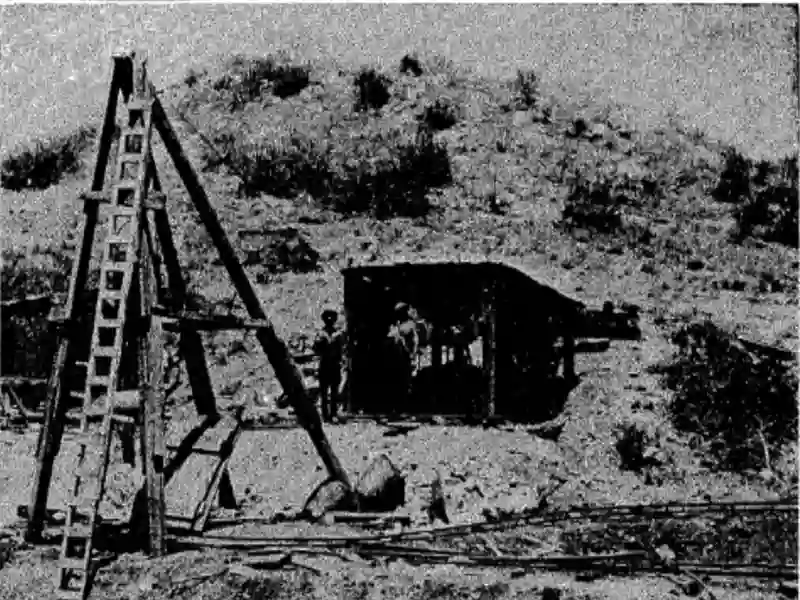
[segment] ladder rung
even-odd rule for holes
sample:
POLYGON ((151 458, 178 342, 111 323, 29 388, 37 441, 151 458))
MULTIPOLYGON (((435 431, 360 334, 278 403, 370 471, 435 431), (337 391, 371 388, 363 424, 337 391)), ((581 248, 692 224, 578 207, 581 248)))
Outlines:
POLYGON ((126 107, 129 111, 132 110, 149 110, 152 105, 152 100, 137 98, 139 99, 132 99, 127 103, 126 107))
MULTIPOLYGON (((218 456, 221 454, 221 450, 219 447, 215 448, 201 447, 194 447, 190 450, 192 454, 204 455, 213 456, 218 456)), ((167 449, 172 452, 176 452, 180 446, 168 445, 167 449)))
POLYGON ((103 437, 102 433, 96 432, 80 432, 75 436, 74 441, 81 445, 89 447, 90 446, 95 446, 99 444, 103 441, 103 437))
POLYGON ((84 596, 83 592, 79 590, 65 589, 58 589, 56 593, 59 600, 84 600, 84 596))
POLYGON ((65 528, 65 535, 72 539, 84 539, 89 540, 92 536, 92 529, 90 525, 79 523, 74 523, 65 528))
POLYGON ((110 204, 110 197, 106 192, 102 191, 84 191, 79 195, 79 199, 86 202, 91 202, 105 204, 110 204))
POLYGON ((134 152, 130 153, 128 152, 120 153, 118 156, 118 161, 139 161, 143 162, 146 158, 143 151, 141 152, 134 152))
MULTIPOLYGON (((86 381, 87 385, 100 386, 109 386, 112 378, 109 376, 103 376, 93 375, 95 376, 88 377, 86 381)), ((95 353, 95 356, 103 356, 105 355, 95 353)))
MULTIPOLYGON (((122 318, 113 319, 103 318, 101 317, 96 319, 96 327, 120 328, 122 325, 122 318)), ((97 350, 102 350, 102 348, 97 348, 97 350)))
POLYGON ((143 199, 143 204, 145 209, 152 210, 163 210, 165 207, 166 195, 162 193, 152 193, 143 199))
POLYGON ((84 558, 61 558, 58 562, 58 566, 60 569, 76 571, 86 571, 84 558))
POLYGON ((81 513, 89 514, 90 519, 95 510, 94 503, 94 499, 82 496, 77 498, 72 498, 67 501, 67 506, 81 513))
MULTIPOLYGON (((117 351, 115 347, 95 347, 93 354, 96 357, 107 357, 112 358, 117 355, 117 351)), ((118 324, 113 326, 119 328, 118 324)))
POLYGON ((113 300, 125 300, 125 294, 121 289, 120 291, 102 290, 101 294, 104 299, 113 300))

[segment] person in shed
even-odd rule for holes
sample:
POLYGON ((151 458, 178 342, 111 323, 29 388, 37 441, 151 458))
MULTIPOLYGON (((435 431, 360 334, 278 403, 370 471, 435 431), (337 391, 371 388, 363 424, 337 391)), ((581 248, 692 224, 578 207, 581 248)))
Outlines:
POLYGON ((313 349, 319 358, 319 381, 321 400, 322 417, 327 422, 332 422, 336 416, 339 400, 339 390, 341 383, 346 341, 344 331, 337 326, 338 315, 337 311, 331 308, 326 308, 322 314, 323 327, 319 332, 314 342, 313 349))
POLYGON ((401 403, 408 400, 410 396, 419 343, 417 324, 411 315, 409 306, 403 302, 398 302, 394 309, 394 323, 390 328, 388 336, 390 345, 394 351, 392 359, 396 387, 395 392, 396 396, 392 401, 391 412, 398 412, 401 403))

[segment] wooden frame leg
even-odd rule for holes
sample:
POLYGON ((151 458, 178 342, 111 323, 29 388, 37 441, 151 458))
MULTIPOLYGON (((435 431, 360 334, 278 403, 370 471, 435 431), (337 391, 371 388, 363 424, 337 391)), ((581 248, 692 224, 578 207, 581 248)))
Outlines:
MULTIPOLYGON (((172 127, 160 102, 156 99, 153 106, 153 121, 208 233, 215 245, 234 286, 251 318, 267 321, 267 316, 249 279, 226 235, 210 202, 190 162, 184 153, 177 135, 172 127)), ((341 463, 335 454, 325 434, 319 414, 311 397, 306 390, 301 373, 292 359, 289 348, 278 336, 273 327, 262 327, 257 332, 256 336, 291 404, 300 423, 306 430, 331 477, 340 481, 350 490, 354 489, 341 463)))
MULTIPOLYGON (((82 308, 82 302, 76 302, 76 295, 82 292, 86 285, 95 232, 98 222, 98 203, 90 203, 85 206, 85 212, 80 253, 73 266, 65 309, 68 329, 62 336, 54 362, 49 383, 44 420, 39 434, 36 469, 28 514, 29 518, 24 538, 30 542, 39 541, 43 529, 54 462, 60 448, 66 407, 62 397, 65 393, 60 384, 70 351, 72 328, 82 308)), ((114 68, 92 184, 92 191, 102 191, 112 142, 118 98, 123 79, 119 61, 115 60, 114 68)))

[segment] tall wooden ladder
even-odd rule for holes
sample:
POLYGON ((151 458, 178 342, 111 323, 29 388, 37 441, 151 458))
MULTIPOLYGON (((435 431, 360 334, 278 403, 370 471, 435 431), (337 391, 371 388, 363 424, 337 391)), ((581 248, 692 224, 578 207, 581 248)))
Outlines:
POLYGON ((117 424, 134 424, 134 416, 118 413, 126 408, 138 410, 138 403, 124 407, 116 405, 118 377, 123 347, 123 332, 128 311, 128 298, 132 291, 138 264, 137 256, 141 242, 143 200, 149 180, 148 175, 151 127, 151 103, 137 99, 127 103, 127 125, 122 129, 100 274, 100 283, 96 307, 85 388, 81 393, 73 393, 82 403, 78 459, 72 496, 68 504, 59 564, 57 585, 60 598, 85 600, 91 588, 94 537, 109 464, 112 428, 117 424), (88 524, 78 524, 78 511, 88 515, 88 524))

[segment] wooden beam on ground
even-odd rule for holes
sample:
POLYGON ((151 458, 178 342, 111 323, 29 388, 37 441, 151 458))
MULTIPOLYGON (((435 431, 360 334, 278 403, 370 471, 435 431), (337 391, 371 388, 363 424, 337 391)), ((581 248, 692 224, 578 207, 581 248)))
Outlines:
MULTIPOLYGON (((228 464, 234 448, 242 432, 242 424, 241 417, 243 408, 236 413, 236 425, 223 442, 219 451, 219 461, 216 467, 202 499, 196 509, 191 529, 196 532, 203 532, 207 523, 213 503, 221 484, 223 476, 228 475, 228 464)), ((226 477, 228 485, 230 486, 230 476, 226 477)), ((232 486, 226 492, 232 492, 232 486)))
MULTIPOLYGON (((199 214, 200 218, 216 247, 227 271, 251 318, 267 321, 267 316, 249 279, 226 235, 208 198, 190 162, 184 153, 176 133, 170 123, 160 101, 156 98, 153 111, 153 120, 199 214)), ((264 327, 257 330, 256 335, 281 385, 285 391, 300 423, 307 431, 330 475, 345 484, 352 491, 352 486, 346 473, 332 449, 323 429, 320 417, 313 402, 304 385, 302 375, 292 360, 289 349, 276 333, 273 327, 264 327)))
POLYGON ((206 432, 220 421, 221 416, 218 414, 207 416, 202 423, 189 432, 180 443, 174 454, 170 459, 169 463, 165 467, 163 472, 164 476, 164 485, 166 486, 174 475, 193 453, 193 448, 206 432))
MULTIPOLYGON (((65 409, 61 380, 68 356, 73 333, 71 328, 62 335, 55 358, 48 387, 44 423, 40 430, 37 451, 37 463, 32 490, 28 522, 25 535, 27 541, 32 542, 40 540, 45 518, 54 461, 58 453, 63 432, 63 416, 65 409)), ((93 243, 98 220, 98 204, 85 204, 81 235, 81 248, 78 258, 74 261, 70 280, 69 291, 64 309, 69 323, 75 323, 83 307, 82 302, 76 300, 76 295, 82 292, 86 285, 93 243)), ((116 111, 121 82, 120 71, 120 59, 115 58, 115 62, 91 189, 99 192, 104 188, 105 175, 114 133, 116 111)))

